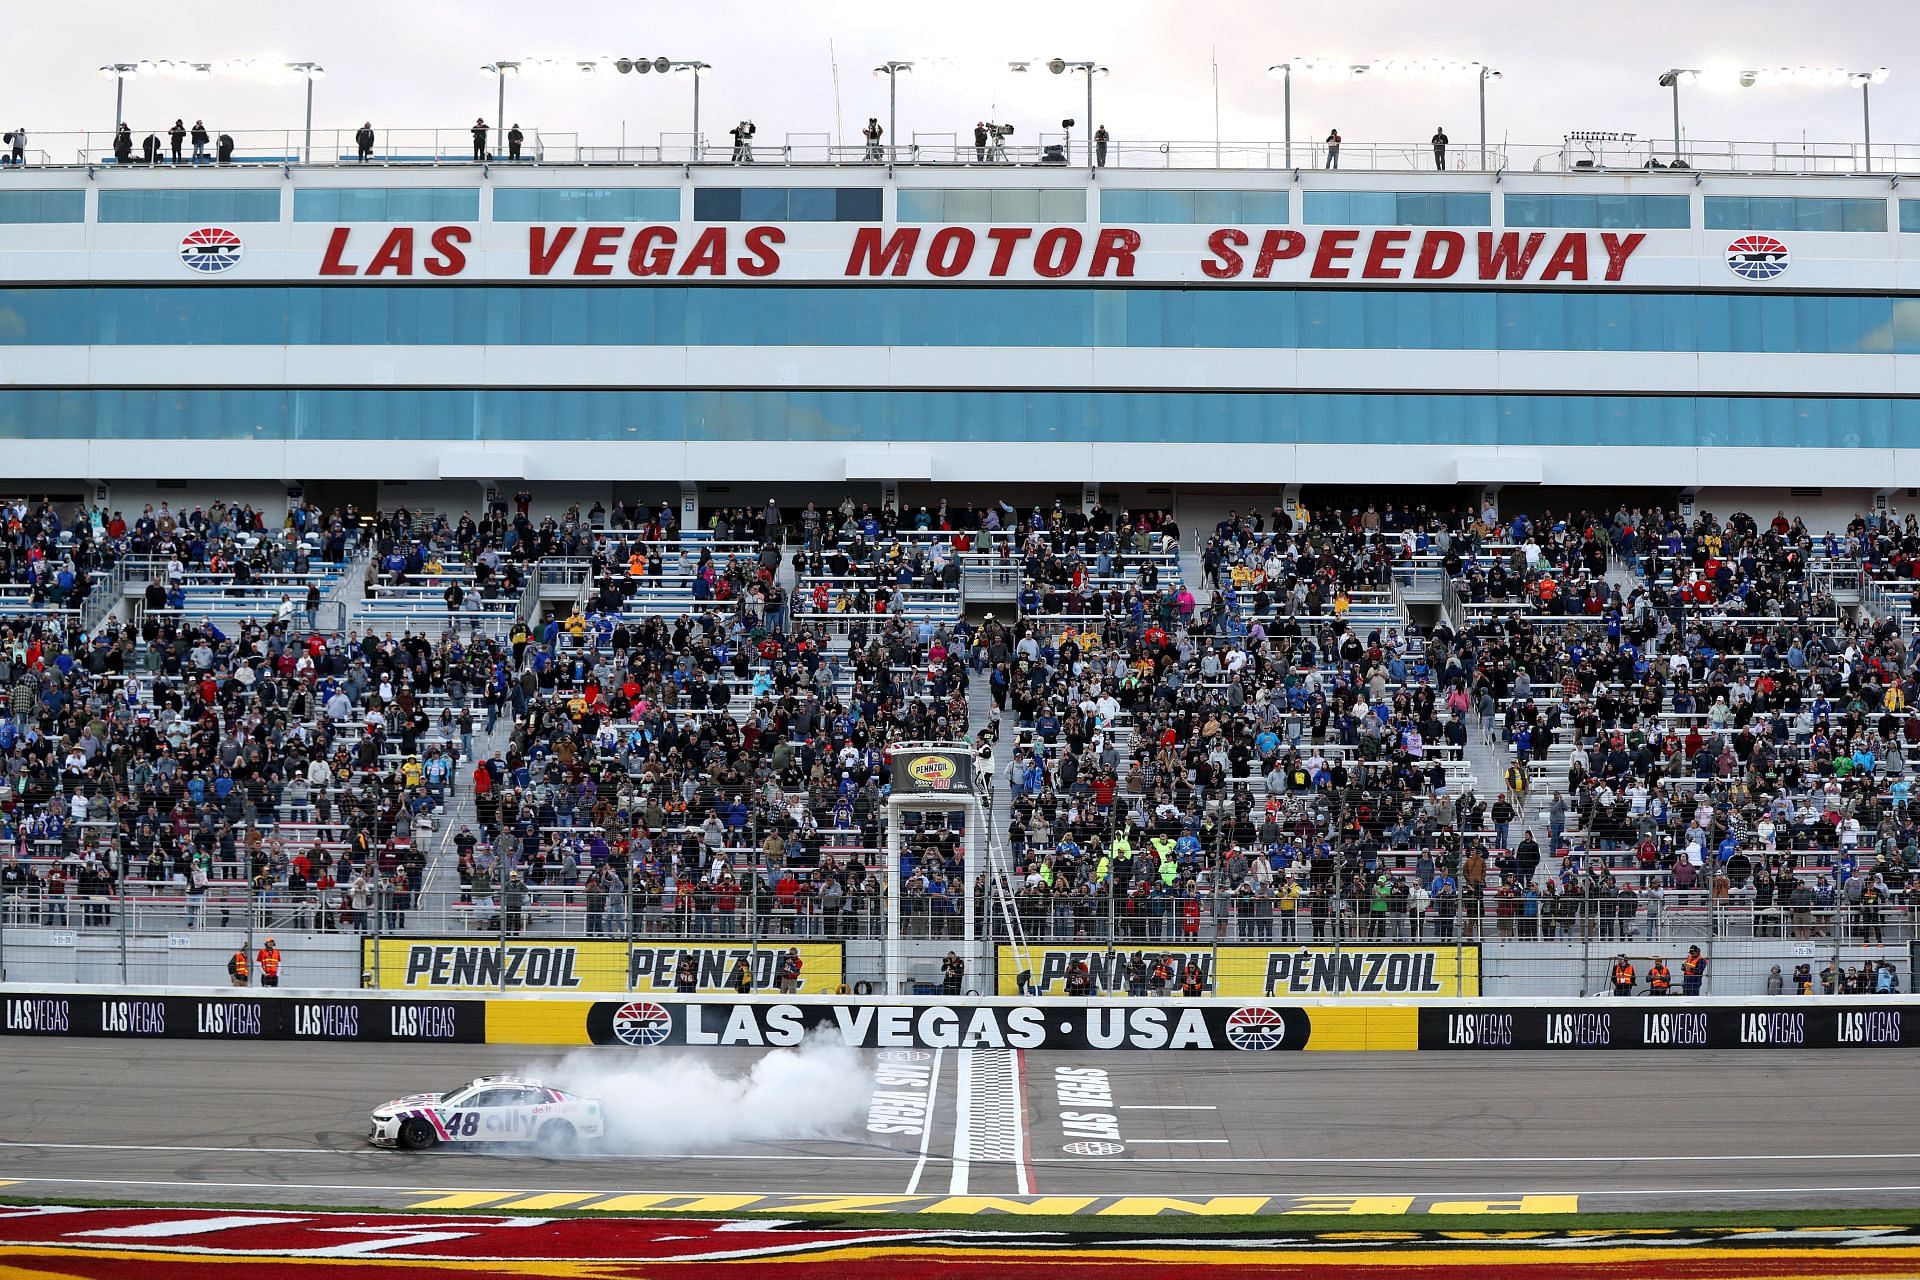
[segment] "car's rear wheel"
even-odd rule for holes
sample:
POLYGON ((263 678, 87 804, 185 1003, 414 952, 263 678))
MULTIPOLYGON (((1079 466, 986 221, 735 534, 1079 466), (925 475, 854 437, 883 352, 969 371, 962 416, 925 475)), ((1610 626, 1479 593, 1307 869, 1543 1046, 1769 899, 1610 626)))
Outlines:
POLYGON ((579 1145, 579 1135, 571 1123, 557 1119, 542 1126, 537 1135, 537 1145, 544 1151, 558 1155, 568 1155, 577 1152, 579 1145))
POLYGON ((403 1149, 411 1151, 425 1150, 435 1145, 438 1140, 434 1127, 424 1119, 414 1118, 403 1122, 398 1132, 398 1145, 403 1149))

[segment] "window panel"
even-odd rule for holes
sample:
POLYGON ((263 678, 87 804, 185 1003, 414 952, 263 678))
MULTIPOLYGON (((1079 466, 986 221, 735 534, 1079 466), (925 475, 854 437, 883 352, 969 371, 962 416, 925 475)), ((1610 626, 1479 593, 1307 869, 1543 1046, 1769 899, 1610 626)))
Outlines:
POLYGON ((0 224, 61 224, 80 223, 84 221, 84 192, 76 190, 23 190, 0 190, 0 224))

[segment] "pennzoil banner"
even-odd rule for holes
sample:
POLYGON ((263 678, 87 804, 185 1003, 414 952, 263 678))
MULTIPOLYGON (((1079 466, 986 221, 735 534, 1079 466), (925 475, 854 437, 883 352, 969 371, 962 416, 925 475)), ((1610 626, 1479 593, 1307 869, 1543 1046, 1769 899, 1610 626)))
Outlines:
POLYGON ((1315 946, 1288 948, 1223 943, 1218 949, 1142 946, 1079 948, 1034 946, 1023 950, 1002 943, 997 953, 997 994, 1011 996, 1021 995, 1020 974, 1030 973, 1028 994, 1062 995, 1072 967, 1085 962, 1096 993, 1128 993, 1132 987, 1133 957, 1139 955, 1150 978, 1157 960, 1164 958, 1169 975, 1165 992, 1178 992, 1181 975, 1189 963, 1199 966, 1206 995, 1261 998, 1372 996, 1408 998, 1471 997, 1480 995, 1480 953, 1476 943, 1428 947, 1387 945, 1315 946))
POLYGON ((920 795, 955 795, 963 798, 971 794, 973 783, 973 759, 968 751, 961 749, 917 748, 894 751, 891 758, 891 785, 893 793, 920 795))
POLYGON ((745 941, 714 944, 628 944, 614 940, 487 941, 469 937, 464 939, 431 938, 363 939, 362 968, 368 986, 384 989, 459 991, 517 990, 673 992, 680 958, 690 953, 698 959, 697 992, 727 992, 729 978, 739 960, 748 962, 755 991, 776 991, 779 958, 796 951, 802 964, 795 990, 815 994, 835 993, 844 981, 844 944, 765 940, 757 947, 745 941))

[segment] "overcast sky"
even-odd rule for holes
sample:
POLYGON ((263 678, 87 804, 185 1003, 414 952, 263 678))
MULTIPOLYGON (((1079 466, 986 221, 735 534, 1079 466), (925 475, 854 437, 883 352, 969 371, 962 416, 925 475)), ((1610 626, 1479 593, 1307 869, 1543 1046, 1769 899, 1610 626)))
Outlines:
MULTIPOLYGON (((1077 77, 1016 77, 986 69, 1013 56, 1099 59, 1113 71, 1096 86, 1096 117, 1118 139, 1213 139, 1213 57, 1218 56, 1220 132, 1229 141, 1281 137, 1281 91, 1265 67, 1290 56, 1478 58, 1505 73, 1489 90, 1489 134, 1497 141, 1556 143, 1567 130, 1613 130, 1668 137, 1669 97, 1654 81, 1667 66, 1798 64, 1892 69, 1873 97, 1875 141, 1920 143, 1920 0, 1608 0, 1581 6, 1547 0, 1336 0, 986 0, 944 5, 843 0, 700 0, 679 4, 599 0, 199 0, 183 7, 122 0, 68 0, 11 21, 0 57, 0 117, 37 135, 108 127, 114 86, 94 73, 102 62, 269 54, 324 63, 329 75, 317 86, 316 127, 449 127, 494 115, 494 85, 475 70, 491 58, 616 55, 705 59, 716 69, 703 84, 703 130, 711 141, 742 115, 759 122, 761 143, 840 129, 850 141, 868 114, 886 115, 886 84, 870 73, 882 59, 950 56, 959 63, 901 79, 899 135, 952 133, 991 113, 1017 125, 1016 142, 1083 111, 1084 85, 1077 77)), ((508 120, 602 144, 649 141, 688 129, 689 87, 681 78, 520 79, 508 85, 508 120)), ((1458 145, 1476 136, 1473 82, 1295 82, 1294 138, 1318 138, 1336 124, 1349 143, 1420 140, 1444 124, 1458 145)), ((1682 90, 1683 129, 1692 138, 1857 140, 1860 94, 1844 88, 1784 87, 1730 91, 1682 90)), ((127 85, 127 116, 138 133, 202 116, 213 130, 298 129, 303 105, 298 84, 140 79, 127 85)))

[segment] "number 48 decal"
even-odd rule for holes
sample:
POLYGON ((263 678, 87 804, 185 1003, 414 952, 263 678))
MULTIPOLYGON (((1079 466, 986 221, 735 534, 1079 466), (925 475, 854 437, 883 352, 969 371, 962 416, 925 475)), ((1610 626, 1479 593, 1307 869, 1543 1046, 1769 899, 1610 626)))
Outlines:
POLYGON ((475 1135, 479 1126, 480 1117, 477 1111, 464 1113, 452 1113, 443 1118, 448 1137, 471 1137, 475 1135))

